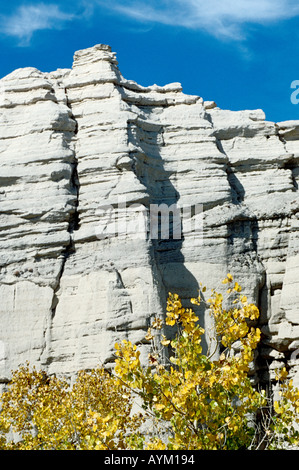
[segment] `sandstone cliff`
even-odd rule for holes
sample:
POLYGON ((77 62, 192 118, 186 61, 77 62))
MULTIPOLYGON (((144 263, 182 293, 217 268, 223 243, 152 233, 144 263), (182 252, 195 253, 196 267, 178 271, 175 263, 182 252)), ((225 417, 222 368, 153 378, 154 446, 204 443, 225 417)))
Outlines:
MULTIPOLYGON (((246 295, 260 306, 263 341, 256 363, 256 369, 261 380, 268 380, 268 369, 286 361, 292 366, 291 373, 299 380, 299 263, 299 121, 268 123, 262 110, 232 111, 219 109, 213 102, 205 102, 200 97, 185 95, 178 83, 161 86, 144 87, 122 77, 116 59, 109 46, 99 45, 75 53, 73 68, 44 73, 32 68, 19 69, 0 80, 0 383, 8 380, 11 370, 27 360, 55 373, 71 374, 80 368, 91 368, 111 361, 115 341, 125 338, 142 343, 151 318, 163 314, 167 291, 177 292, 185 299, 196 295, 201 282, 209 288, 216 287, 229 271, 244 288, 246 295), (152 238, 148 231, 148 212, 151 205, 163 203, 191 210, 186 212, 189 225, 179 238, 152 238), (113 231, 113 212, 126 230, 113 231), (126 210, 133 205, 141 210, 126 210)), ((202 323, 209 329, 209 317, 200 310, 202 323)))

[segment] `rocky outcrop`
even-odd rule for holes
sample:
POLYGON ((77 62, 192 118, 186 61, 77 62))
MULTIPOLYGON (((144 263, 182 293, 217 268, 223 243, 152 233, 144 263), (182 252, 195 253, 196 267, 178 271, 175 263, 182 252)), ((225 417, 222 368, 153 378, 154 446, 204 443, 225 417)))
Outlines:
MULTIPOLYGON (((197 294, 201 282, 209 288, 221 286, 221 281, 230 271, 243 287, 246 295, 260 306, 263 340, 256 363, 257 373, 261 380, 267 380, 272 367, 287 361, 299 384, 299 270, 299 121, 275 123, 266 121, 262 110, 234 111, 220 110, 214 102, 205 102, 201 97, 185 95, 178 83, 161 86, 143 87, 121 76, 116 59, 109 46, 99 45, 75 53, 73 68, 44 73, 32 68, 19 69, 0 80, 0 297, 0 381, 5 382, 14 368, 27 360, 55 373, 71 374, 80 369, 111 362, 115 341, 126 338, 143 345, 144 354, 148 348, 144 339, 151 317, 163 314, 168 291, 177 292, 185 299, 197 294), (179 210, 180 217, 170 216, 170 236, 163 236, 162 219, 149 210, 162 204, 179 210)), ((200 309, 201 321, 209 331, 209 316, 200 309)))

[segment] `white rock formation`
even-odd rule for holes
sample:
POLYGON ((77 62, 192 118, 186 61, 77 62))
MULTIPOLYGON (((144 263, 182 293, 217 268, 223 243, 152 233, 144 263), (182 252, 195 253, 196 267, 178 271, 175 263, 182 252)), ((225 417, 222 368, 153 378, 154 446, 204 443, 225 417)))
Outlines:
MULTIPOLYGON (((220 109, 212 102, 204 102, 200 97, 184 95, 180 84, 144 87, 123 78, 109 46, 99 45, 75 53, 73 68, 44 73, 32 68, 19 69, 0 80, 0 262, 0 382, 5 383, 11 371, 27 360, 54 373, 71 374, 81 368, 90 368, 112 360, 115 341, 125 338, 142 343, 151 318, 164 313, 167 291, 178 292, 184 300, 197 294, 200 281, 209 288, 217 287, 229 271, 234 275, 250 299, 259 305, 264 336, 257 367, 261 379, 268 380, 264 363, 289 361, 294 376, 299 378, 299 268, 299 121, 275 123, 265 121, 265 114, 260 110, 234 112, 220 109), (157 239, 149 231, 150 205, 163 203, 184 210, 182 237, 157 239)), ((200 311, 203 324, 208 328, 209 317, 200 311)), ((174 215, 172 230, 180 229, 174 215)))

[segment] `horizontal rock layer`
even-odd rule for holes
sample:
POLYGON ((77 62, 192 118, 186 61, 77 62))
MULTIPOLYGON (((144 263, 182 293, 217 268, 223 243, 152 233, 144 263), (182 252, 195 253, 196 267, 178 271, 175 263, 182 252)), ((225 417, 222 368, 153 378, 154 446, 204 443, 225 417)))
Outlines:
MULTIPOLYGON (((152 317, 163 315, 167 292, 177 292, 184 299, 197 295, 201 282, 209 288, 221 288, 221 281, 230 271, 243 287, 246 295, 260 307, 263 338, 256 367, 260 380, 268 380, 268 368, 263 365, 289 363, 292 375, 299 381, 299 276, 299 121, 275 123, 266 121, 262 110, 231 111, 219 109, 214 102, 206 102, 198 96, 185 95, 180 84, 144 87, 121 76, 116 59, 109 46, 99 45, 75 53, 73 68, 44 73, 32 68, 19 69, 0 80, 0 321, 0 382, 8 381, 11 370, 27 360, 55 374, 72 374, 83 367, 88 369, 113 360, 114 343, 124 338, 143 345, 144 355, 148 347, 144 338, 152 317), (150 209, 162 204, 177 209, 183 217, 171 216, 170 237, 158 235, 153 228, 163 231, 163 223, 150 209)), ((209 332, 209 316, 200 309, 201 322, 209 332)))

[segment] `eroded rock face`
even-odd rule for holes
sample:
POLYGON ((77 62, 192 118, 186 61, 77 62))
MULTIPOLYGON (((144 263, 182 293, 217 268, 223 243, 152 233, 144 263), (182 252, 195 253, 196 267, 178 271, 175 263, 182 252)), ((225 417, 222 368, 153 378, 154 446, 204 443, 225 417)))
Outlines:
MULTIPOLYGON (((221 281, 230 271, 242 286, 249 299, 259 304, 264 337, 257 364, 259 379, 267 380, 267 364, 289 361, 294 376, 299 378, 299 364, 296 351, 299 346, 299 121, 275 123, 265 121, 265 114, 260 110, 234 112, 220 109, 212 102, 204 102, 200 97, 184 95, 180 84, 144 87, 123 78, 109 46, 98 45, 75 54, 73 68, 44 73, 32 68, 20 69, 0 80, 0 283, 0 381, 4 382, 14 368, 28 360, 54 373, 71 374, 82 368, 91 368, 112 360, 115 341, 125 338, 142 343, 152 316, 163 315, 168 291, 177 292, 185 299, 197 295, 201 282, 209 288, 221 287, 221 281), (184 211, 184 222, 178 227, 174 215, 169 237, 154 237, 149 222, 153 221, 150 208, 162 204, 184 211), (176 227, 180 229, 182 236, 174 236, 176 227)), ((200 310, 201 321, 209 330, 209 315, 200 310)))

